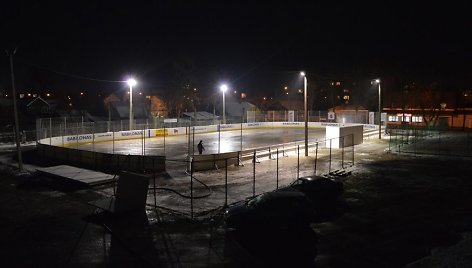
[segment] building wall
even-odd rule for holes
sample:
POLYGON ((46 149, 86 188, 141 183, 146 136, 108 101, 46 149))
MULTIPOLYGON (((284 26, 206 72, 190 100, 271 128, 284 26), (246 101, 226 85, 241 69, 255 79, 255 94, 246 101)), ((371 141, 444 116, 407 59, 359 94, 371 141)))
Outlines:
MULTIPOLYGON (((451 109, 440 112, 436 123, 437 126, 441 126, 457 128, 472 128, 472 109, 465 109, 465 116, 463 111, 459 111, 457 112, 451 109)), ((422 126, 426 124, 423 118, 423 112, 416 110, 411 110, 404 113, 398 110, 388 111, 387 116, 387 123, 390 125, 399 125, 403 124, 412 125, 418 125, 422 126)), ((433 111, 436 113, 438 111, 433 111)))

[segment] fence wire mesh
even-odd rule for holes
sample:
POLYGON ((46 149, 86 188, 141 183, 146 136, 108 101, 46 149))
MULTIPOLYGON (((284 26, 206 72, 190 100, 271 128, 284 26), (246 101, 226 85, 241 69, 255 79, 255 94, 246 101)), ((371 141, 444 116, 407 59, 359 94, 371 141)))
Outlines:
POLYGON ((437 127, 421 126, 407 126, 400 126, 390 127, 389 134, 390 134, 389 149, 392 151, 400 153, 436 155, 467 157, 472 157, 472 135, 470 129, 458 130, 437 127))

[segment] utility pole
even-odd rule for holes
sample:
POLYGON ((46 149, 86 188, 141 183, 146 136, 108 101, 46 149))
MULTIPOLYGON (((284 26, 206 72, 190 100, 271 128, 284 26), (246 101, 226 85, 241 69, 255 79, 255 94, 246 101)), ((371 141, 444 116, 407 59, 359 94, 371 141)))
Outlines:
POLYGON ((18 168, 20 172, 23 170, 22 156, 20 144, 19 129, 19 123, 17 107, 16 93, 15 84, 13 62, 13 56, 16 52, 16 47, 11 53, 7 50, 5 50, 7 55, 9 56, 10 63, 11 77, 12 92, 13 100, 13 104, 15 127, 15 138, 17 151, 18 161, 18 168))

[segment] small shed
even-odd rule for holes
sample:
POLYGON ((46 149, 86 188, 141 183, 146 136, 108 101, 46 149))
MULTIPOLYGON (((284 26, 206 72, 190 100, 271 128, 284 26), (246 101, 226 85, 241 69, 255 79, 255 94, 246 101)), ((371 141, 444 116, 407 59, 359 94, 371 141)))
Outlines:
POLYGON ((330 108, 329 111, 330 112, 335 114, 335 122, 340 123, 349 123, 368 124, 369 115, 369 111, 367 109, 360 105, 352 105, 347 104, 343 105, 335 106, 334 108, 330 108))
POLYGON ((42 98, 38 96, 38 97, 34 99, 26 105, 26 113, 30 115, 41 116, 49 115, 53 113, 51 106, 47 101, 42 98))

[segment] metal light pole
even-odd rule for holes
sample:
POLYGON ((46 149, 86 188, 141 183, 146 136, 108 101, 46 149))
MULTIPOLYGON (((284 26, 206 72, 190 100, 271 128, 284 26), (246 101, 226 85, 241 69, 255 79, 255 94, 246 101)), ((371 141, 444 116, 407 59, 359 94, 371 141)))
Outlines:
POLYGON ((222 110, 223 116, 223 124, 226 124, 225 107, 225 93, 227 90, 228 89, 227 85, 223 84, 220 88, 220 89, 222 92, 222 96, 223 104, 222 109, 223 111, 222 110))
POLYGON ((381 139, 381 118, 382 114, 381 113, 382 109, 381 104, 381 90, 380 79, 376 79, 375 82, 378 83, 378 101, 379 117, 379 139, 381 139))
POLYGON ((22 155, 20 146, 19 127, 18 111, 17 110, 16 92, 14 78, 13 57, 13 56, 16 52, 16 48, 14 51, 10 53, 6 50, 7 55, 8 55, 10 60, 11 78, 12 91, 13 101, 14 114, 15 128, 15 138, 17 151, 18 161, 18 168, 20 172, 23 170, 22 155))
POLYGON ((132 88, 137 84, 136 80, 131 78, 132 79, 128 79, 127 82, 129 86, 130 101, 129 114, 129 130, 132 130, 133 122, 133 118, 134 118, 133 114, 132 99, 132 88))
POLYGON ((300 75, 302 75, 304 79, 304 113, 305 127, 304 125, 305 131, 305 156, 308 156, 308 119, 307 100, 307 78, 305 72, 301 72, 300 75))

